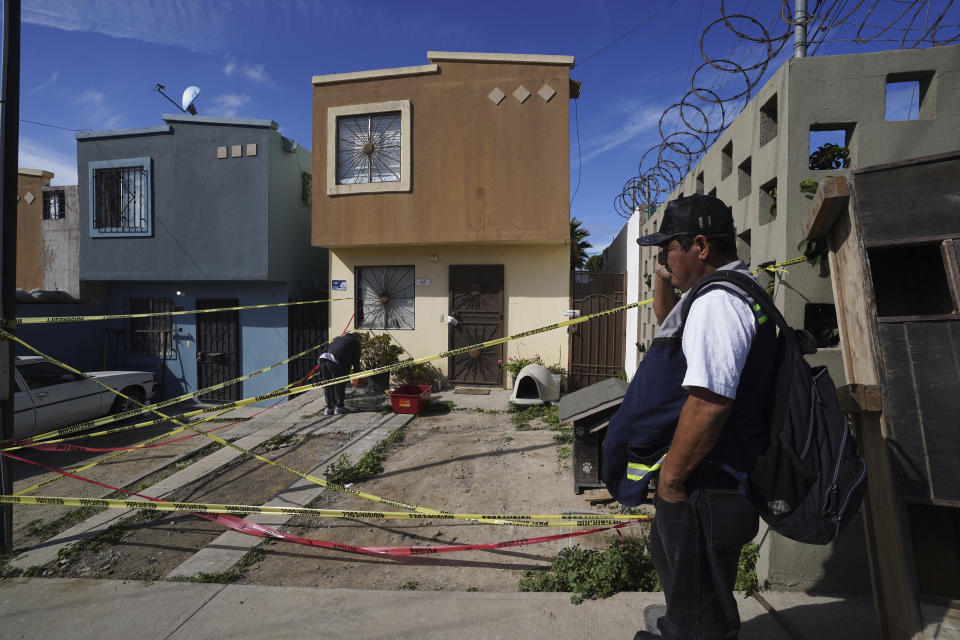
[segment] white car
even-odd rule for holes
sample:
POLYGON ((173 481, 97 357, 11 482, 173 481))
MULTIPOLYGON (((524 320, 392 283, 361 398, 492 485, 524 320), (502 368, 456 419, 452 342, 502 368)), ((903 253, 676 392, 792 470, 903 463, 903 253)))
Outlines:
MULTIPOLYGON (((21 438, 92 419, 109 414, 129 410, 139 406, 132 402, 107 390, 95 383, 45 360, 39 356, 17 356, 15 363, 15 407, 14 438, 21 438)), ((85 374, 143 403, 151 400, 155 391, 156 375, 150 372, 132 371, 96 371, 85 374)))

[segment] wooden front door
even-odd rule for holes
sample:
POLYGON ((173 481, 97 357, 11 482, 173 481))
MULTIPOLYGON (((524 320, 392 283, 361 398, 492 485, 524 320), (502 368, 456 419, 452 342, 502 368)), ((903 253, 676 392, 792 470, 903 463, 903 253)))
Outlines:
MULTIPOLYGON (((450 292, 449 315, 457 320, 457 324, 449 327, 449 348, 454 349, 502 337, 503 307, 503 265, 450 265, 450 292)), ((497 345, 448 358, 449 381, 457 383, 487 385, 502 385, 502 372, 498 362, 502 357, 502 345, 497 345)))
MULTIPOLYGON (((197 314, 197 369, 198 387, 202 388, 240 377, 238 311, 222 311, 220 312, 197 314)), ((241 384, 237 383, 199 396, 200 400, 206 402, 232 402, 241 398, 241 384)), ((197 299, 197 309, 210 309, 238 306, 238 299, 197 299)))

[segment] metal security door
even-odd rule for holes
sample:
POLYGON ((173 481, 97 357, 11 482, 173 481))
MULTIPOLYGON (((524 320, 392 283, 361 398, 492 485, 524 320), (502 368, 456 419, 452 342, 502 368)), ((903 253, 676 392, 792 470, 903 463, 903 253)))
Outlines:
MULTIPOLYGON (((288 356, 292 356, 309 348, 326 342, 328 333, 327 325, 328 321, 328 302, 288 306, 288 356)), ((316 364, 320 350, 316 350, 288 362, 288 382, 293 383, 298 382, 311 371, 316 364)))
MULTIPOLYGON (((618 375, 624 367, 625 349, 625 312, 602 316, 569 328, 569 349, 570 357, 568 391, 573 391, 618 375)), ((581 317, 625 304, 625 272, 603 272, 573 271, 571 275, 571 285, 572 309, 579 310, 581 317)))
MULTIPOLYGON (((503 306, 503 265, 450 265, 450 315, 457 320, 457 325, 449 327, 449 348, 454 349, 483 342, 502 336, 503 306)), ((502 344, 451 357, 448 361, 449 381, 458 383, 487 385, 502 385, 502 372, 498 362, 502 357, 502 344)))
MULTIPOLYGON (((238 311, 211 312, 197 315, 197 374, 199 389, 240 377, 238 311)), ((200 400, 206 402, 232 402, 241 398, 241 383, 236 383, 200 396, 200 400)), ((197 299, 197 310, 238 306, 238 299, 197 299)))

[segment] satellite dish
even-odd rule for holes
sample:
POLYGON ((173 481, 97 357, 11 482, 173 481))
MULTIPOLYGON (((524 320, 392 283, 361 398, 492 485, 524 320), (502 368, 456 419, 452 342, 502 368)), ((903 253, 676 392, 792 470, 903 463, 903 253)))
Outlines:
POLYGON ((182 98, 182 109, 188 112, 192 115, 197 115, 197 108, 194 106, 194 102, 199 94, 200 90, 197 86, 189 86, 184 90, 182 98))

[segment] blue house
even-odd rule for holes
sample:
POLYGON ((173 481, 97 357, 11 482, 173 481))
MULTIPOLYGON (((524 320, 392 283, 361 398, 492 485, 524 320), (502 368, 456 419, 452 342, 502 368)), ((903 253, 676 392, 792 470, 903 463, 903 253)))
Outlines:
MULTIPOLYGON (((176 114, 162 116, 163 126, 76 133, 80 213, 80 281, 92 290, 99 289, 109 314, 145 313, 258 305, 327 299, 328 250, 310 246, 311 153, 277 131, 277 123, 264 119, 222 118, 176 114)), ((326 339, 327 315, 326 303, 109 321, 102 349, 110 368, 155 369, 160 377, 162 397, 172 397, 235 378, 281 360, 326 339)), ((203 402, 224 402, 266 393, 300 378, 312 365, 315 355, 199 397, 203 402)))

